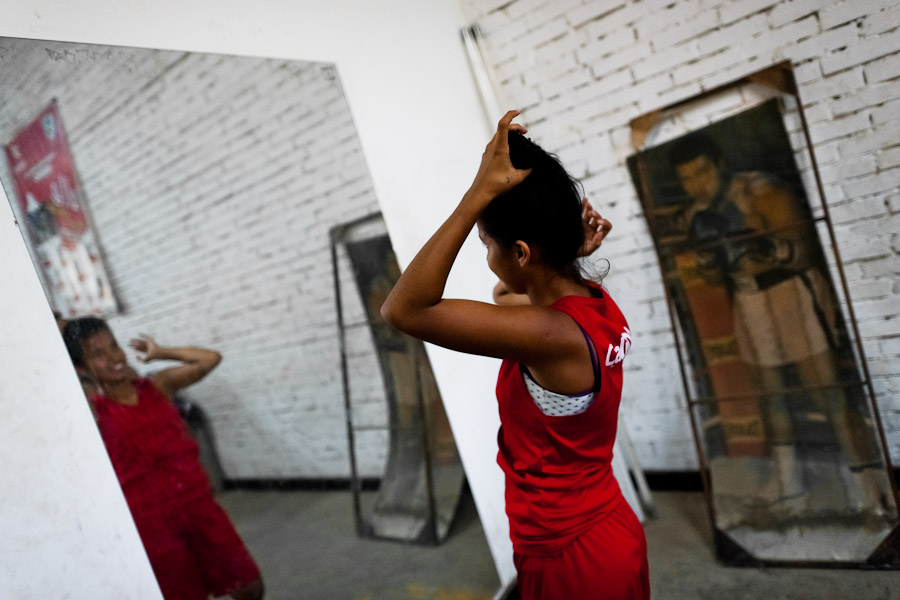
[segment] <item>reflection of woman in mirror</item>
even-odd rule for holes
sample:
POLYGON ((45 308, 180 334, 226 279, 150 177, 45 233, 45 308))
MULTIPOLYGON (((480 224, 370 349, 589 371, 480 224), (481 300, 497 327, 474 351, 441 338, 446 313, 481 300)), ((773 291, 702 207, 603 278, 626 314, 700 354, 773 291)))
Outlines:
POLYGON ((91 317, 72 320, 65 326, 64 339, 75 366, 82 369, 95 380, 100 390, 90 398, 98 426, 165 600, 205 600, 211 595, 219 596, 227 594, 238 600, 260 600, 264 592, 258 568, 226 515, 213 497, 209 482, 199 460, 198 449, 171 399, 177 391, 202 379, 220 362, 218 352, 196 347, 163 348, 147 335, 131 341, 130 345, 138 351, 144 361, 163 360, 178 361, 180 365, 164 369, 147 378, 136 377, 127 364, 124 352, 103 320, 91 317))
MULTIPOLYGON (((79 366, 75 366, 75 370, 85 396, 89 403, 92 413, 96 419, 96 414, 92 398, 101 392, 99 385, 92 375, 90 375, 84 367, 79 366)), ((52 311, 61 335, 64 335, 65 329, 70 320, 63 317, 59 311, 52 311)), ((130 373, 136 377, 136 374, 128 367, 130 373)))
POLYGON ((381 311, 390 324, 409 334, 454 350, 504 359, 496 388, 501 421, 498 461, 506 476, 506 505, 521 598, 528 600, 538 598, 584 598, 637 599, 649 597, 646 544, 642 527, 623 497, 610 467, 622 386, 622 362, 630 346, 630 332, 625 319, 604 288, 583 279, 574 263, 584 240, 580 186, 554 158, 522 135, 526 128, 510 122, 518 113, 512 110, 503 117, 484 154, 475 180, 451 216, 422 248, 397 283, 381 311), (507 306, 443 298, 445 282, 464 240, 475 225, 487 249, 487 264, 511 293, 528 295, 529 305, 507 306))

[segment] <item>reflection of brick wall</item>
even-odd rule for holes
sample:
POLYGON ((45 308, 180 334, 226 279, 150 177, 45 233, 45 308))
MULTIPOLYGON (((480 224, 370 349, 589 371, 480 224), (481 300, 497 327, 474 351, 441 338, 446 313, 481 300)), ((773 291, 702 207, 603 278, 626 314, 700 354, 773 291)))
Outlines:
POLYGON ((625 413, 646 469, 689 469, 696 464, 657 263, 643 217, 624 162, 630 152, 630 119, 786 59, 794 62, 831 209, 894 462, 900 461, 900 238, 900 153, 896 145, 900 135, 900 11, 895 0, 789 0, 626 0, 462 0, 469 18, 481 26, 488 56, 508 105, 527 109, 523 117, 536 139, 558 154, 585 185, 587 193, 616 226, 602 255, 610 259, 613 269, 607 283, 633 324, 634 350, 626 363, 625 413))
MULTIPOLYGON (((184 395, 200 403, 211 420, 226 474, 231 478, 346 477, 349 472, 328 229, 378 209, 352 120, 334 68, 329 65, 207 55, 0 40, 0 81, 16 82, 0 115, 0 135, 7 140, 17 121, 26 123, 52 96, 57 98, 116 291, 127 312, 110 321, 121 342, 140 331, 155 335, 162 344, 204 344, 222 351, 225 360, 209 378, 184 395)), ((351 332, 352 389, 369 421, 384 422, 384 397, 368 331, 358 328, 351 332)), ((365 475, 379 474, 385 458, 386 438, 381 432, 360 439, 360 467, 365 475)), ((363 314, 345 262, 347 321, 360 322, 363 314)))

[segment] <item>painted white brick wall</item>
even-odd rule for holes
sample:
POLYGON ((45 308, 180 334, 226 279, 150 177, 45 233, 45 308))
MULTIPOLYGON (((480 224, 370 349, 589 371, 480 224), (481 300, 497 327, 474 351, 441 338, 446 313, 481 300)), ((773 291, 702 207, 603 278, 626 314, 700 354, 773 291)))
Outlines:
MULTIPOLYGON (((5 142, 53 97, 57 98, 76 164, 124 313, 109 320, 121 343, 144 331, 165 345, 201 345, 221 350, 225 360, 207 379, 184 393, 202 406, 211 419, 226 474, 232 478, 348 477, 349 469, 329 234, 330 227, 379 210, 338 76, 332 65, 202 54, 71 45, 0 39, 0 77, 6 90, 0 107, 0 134, 5 142)), ((367 327, 349 329, 350 385, 360 416, 368 424, 384 424, 387 418, 380 376, 367 327)), ((359 470, 366 476, 380 475, 386 456, 386 434, 374 433, 358 439, 359 470)), ((363 312, 344 256, 344 300, 348 323, 360 323, 363 312)))
MULTIPOLYGON (((604 249, 613 269, 606 282, 632 322, 635 337, 623 401, 627 421, 645 469, 696 469, 696 455, 687 416, 658 266, 641 209, 624 162, 631 152, 630 119, 787 59, 794 64, 845 266, 892 458, 900 464, 900 234, 900 4, 895 0, 589 0, 561 3, 550 0, 460 0, 471 22, 478 23, 484 35, 487 57, 499 80, 501 101, 525 110, 521 119, 540 143, 558 153, 573 173, 583 180, 587 194, 616 225, 604 249)), ((717 111, 733 113, 735 106, 720 106, 717 111)))

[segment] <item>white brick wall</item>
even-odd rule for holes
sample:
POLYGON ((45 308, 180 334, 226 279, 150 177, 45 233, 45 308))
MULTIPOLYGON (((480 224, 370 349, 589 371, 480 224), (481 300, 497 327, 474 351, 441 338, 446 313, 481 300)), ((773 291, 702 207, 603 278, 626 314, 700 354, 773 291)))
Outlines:
MULTIPOLYGON (((641 209, 624 163, 631 152, 629 122, 632 118, 784 60, 793 61, 844 260, 893 460, 900 463, 900 241, 900 193, 900 3, 896 0, 586 0, 566 3, 562 13, 553 0, 461 0, 466 13, 484 32, 487 55, 500 80, 501 96, 510 106, 526 109, 522 117, 537 140, 561 156, 576 176, 582 177, 588 195, 616 225, 604 249, 613 267, 607 282, 631 321, 635 335, 624 399, 627 422, 646 469, 692 469, 696 464, 659 271, 641 209)), ((720 108, 733 113, 734 105, 720 108)))
MULTIPOLYGON (((124 314, 110 320, 121 342, 142 331, 166 345, 198 344, 221 350, 225 360, 205 381, 184 392, 210 415, 226 473, 231 478, 346 477, 349 473, 329 235, 331 226, 378 210, 366 166, 335 69, 325 64, 0 39, 0 77, 6 90, 0 103, 0 135, 4 141, 56 96, 70 143, 124 314)), ((384 395, 368 329, 356 326, 349 331, 351 387, 360 417, 370 424, 386 422, 384 395)), ((364 435, 358 447, 360 470, 366 475, 380 475, 387 451, 385 434, 364 435)), ((344 257, 347 322, 360 322, 362 310, 344 257)))

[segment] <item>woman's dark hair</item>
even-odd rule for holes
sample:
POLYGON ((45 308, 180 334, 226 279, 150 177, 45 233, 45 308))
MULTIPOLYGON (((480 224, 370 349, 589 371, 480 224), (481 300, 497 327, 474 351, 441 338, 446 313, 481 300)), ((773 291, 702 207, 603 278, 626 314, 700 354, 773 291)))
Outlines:
MULTIPOLYGON (((510 132, 508 136, 511 162, 516 169, 532 169, 530 175, 521 183, 511 190, 495 198, 480 215, 481 228, 502 247, 510 249, 517 240, 521 240, 539 249, 541 259, 557 270, 564 271, 574 267, 574 262, 584 242, 584 232, 581 218, 583 193, 580 183, 567 172, 556 156, 545 151, 531 140, 516 132, 510 132)), ((579 276, 575 268, 570 274, 579 276)))
POLYGON ((91 337, 103 331, 110 331, 108 324, 102 319, 94 317, 82 317, 68 322, 63 331, 63 336, 67 350, 74 365, 78 367, 84 367, 84 351, 83 346, 85 341, 91 337))

